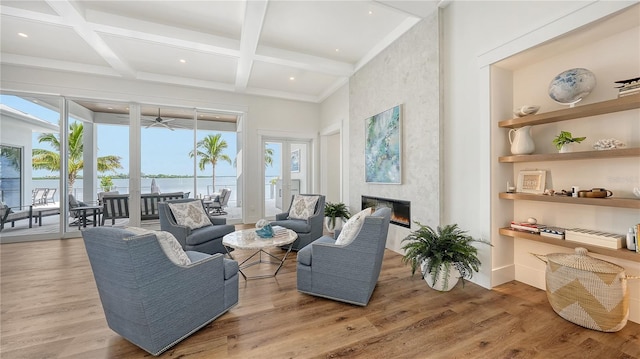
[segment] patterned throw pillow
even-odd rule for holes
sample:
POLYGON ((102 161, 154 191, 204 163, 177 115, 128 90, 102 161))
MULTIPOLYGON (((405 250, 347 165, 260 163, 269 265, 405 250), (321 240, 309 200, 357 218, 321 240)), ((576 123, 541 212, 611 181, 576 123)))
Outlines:
POLYGON ((201 202, 196 200, 197 201, 192 201, 180 203, 168 203, 172 213, 174 216, 178 225, 186 226, 191 229, 195 229, 207 226, 212 224, 204 210, 201 202))
POLYGON ((316 204, 319 198, 318 196, 310 196, 294 195, 291 207, 289 211, 289 219, 299 219, 306 220, 313 215, 315 210, 316 204))
POLYGON ((161 247, 169 259, 174 263, 178 265, 186 266, 191 264, 190 260, 175 237, 170 232, 162 231, 155 231, 137 227, 125 227, 126 230, 133 233, 137 236, 147 234, 155 234, 161 247))
POLYGON ((335 244, 340 245, 347 245, 353 242, 353 241, 359 232, 363 224, 366 217, 372 214, 372 208, 367 208, 351 217, 343 227, 340 234, 336 240, 335 244))

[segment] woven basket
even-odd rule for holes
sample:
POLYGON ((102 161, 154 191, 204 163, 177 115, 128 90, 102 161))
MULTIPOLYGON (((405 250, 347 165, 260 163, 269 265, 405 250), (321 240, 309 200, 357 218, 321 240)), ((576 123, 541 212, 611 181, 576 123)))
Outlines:
POLYGON ((580 247, 575 249, 575 254, 557 253, 542 255, 533 254, 546 263, 546 290, 548 299, 554 311, 563 318, 574 323, 587 328, 605 332, 613 332, 618 331, 626 325, 629 314, 629 294, 627 288, 627 279, 636 278, 626 276, 623 268, 612 263, 591 257, 586 249, 580 247))

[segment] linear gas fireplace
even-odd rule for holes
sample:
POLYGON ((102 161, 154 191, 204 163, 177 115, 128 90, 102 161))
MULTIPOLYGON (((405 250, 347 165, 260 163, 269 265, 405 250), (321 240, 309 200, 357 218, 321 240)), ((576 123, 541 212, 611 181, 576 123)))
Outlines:
POLYGON ((362 210, 371 207, 375 209, 382 207, 387 207, 392 209, 390 222, 403 227, 409 228, 411 227, 410 206, 410 201, 367 196, 361 196, 362 210))

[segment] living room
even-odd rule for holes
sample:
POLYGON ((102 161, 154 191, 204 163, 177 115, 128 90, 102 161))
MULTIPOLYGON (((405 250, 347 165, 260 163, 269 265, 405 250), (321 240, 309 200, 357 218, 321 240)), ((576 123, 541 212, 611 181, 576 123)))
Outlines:
MULTIPOLYGON (((277 133, 298 134, 315 137, 318 149, 314 190, 321 193, 327 190, 321 174, 329 167, 340 163, 340 198, 353 210, 360 209, 361 195, 410 200, 412 204, 412 219, 428 224, 457 223, 475 236, 491 240, 495 247, 479 249, 483 266, 473 280, 474 284, 488 289, 513 280, 538 288, 544 279, 544 266, 524 253, 549 253, 571 249, 531 242, 518 242, 510 237, 500 236, 496 230, 506 224, 503 217, 509 210, 499 207, 497 194, 504 191, 508 169, 497 167, 494 158, 509 152, 505 134, 497 131, 496 121, 512 117, 509 111, 526 99, 509 94, 507 104, 494 105, 499 92, 492 87, 493 64, 628 8, 636 2, 459 2, 453 1, 426 17, 349 78, 348 82, 321 102, 298 101, 185 87, 175 92, 175 85, 87 75, 2 63, 2 90, 12 92, 58 94, 75 98, 119 98, 134 102, 162 102, 185 106, 211 106, 212 98, 217 106, 246 113, 246 162, 244 176, 248 182, 244 205, 247 209, 245 223, 254 223, 260 219, 260 203, 251 200, 261 197, 251 179, 261 179, 260 164, 260 136, 277 133), (403 106, 403 180, 401 185, 377 185, 365 183, 362 157, 364 152, 364 119, 398 105, 403 106), (340 132, 342 149, 340 162, 326 156, 322 138, 340 132)), ((632 208, 616 217, 617 212, 606 209, 600 212, 579 213, 587 218, 602 215, 597 228, 620 233, 621 222, 639 218, 632 208)), ((409 233, 409 229, 391 225, 387 244, 389 251, 398 254, 401 239, 409 233)), ((639 284, 629 281, 631 292, 630 319, 637 324, 640 319, 639 284)), ((585 99, 586 104, 611 99, 614 83, 598 82, 601 89, 585 99)), ((638 261, 601 256, 626 268, 629 275, 639 275, 638 261)), ((548 110, 564 108, 547 98, 545 86, 532 98, 548 110)), ((637 165, 620 171, 619 178, 637 181, 637 165)), ((637 61, 627 58, 624 69, 630 78, 638 75, 637 61)), ((545 74, 545 83, 556 74, 571 67, 591 67, 581 61, 580 64, 563 64, 555 73, 545 74)), ((632 134, 627 144, 637 148, 638 137, 632 134)), ((615 178, 601 186, 616 187, 615 178)), ((619 75, 604 73, 603 79, 619 75)), ((543 208, 535 208, 536 213, 545 213, 543 208)))

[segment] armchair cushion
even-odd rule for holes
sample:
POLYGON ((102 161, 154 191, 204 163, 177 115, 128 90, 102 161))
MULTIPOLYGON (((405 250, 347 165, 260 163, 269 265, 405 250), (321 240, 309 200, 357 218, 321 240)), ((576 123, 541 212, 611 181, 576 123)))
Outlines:
MULTIPOLYGON (((178 241, 171 233, 164 231, 158 231, 150 230, 138 227, 126 227, 125 229, 137 236, 145 234, 155 234, 162 249, 170 260, 174 263, 178 265, 186 266, 192 263, 192 261, 182 248, 178 241)), ((127 239, 140 238, 138 237, 131 237, 127 239)))
POLYGON ((371 215, 372 208, 367 208, 351 217, 343 227, 339 235, 336 240, 335 245, 347 245, 351 243, 355 238, 362 227, 364 220, 367 216, 371 215))
POLYGON ((309 233, 312 228, 311 224, 306 220, 292 219, 284 219, 286 220, 275 221, 270 224, 274 225, 278 225, 292 230, 297 233, 309 233))
MULTIPOLYGON (((212 225, 205 228, 201 228, 193 231, 187 235, 186 240, 186 244, 192 246, 204 243, 210 241, 215 238, 221 238, 235 230, 234 226, 230 225, 220 225, 214 226, 212 225)), ((211 222, 208 223, 211 224, 211 222)))
POLYGON ((168 203, 172 213, 178 225, 189 227, 191 229, 195 229, 211 225, 212 224, 204 209, 200 201, 188 201, 190 202, 174 203, 168 203))
POLYGON ((306 220, 314 214, 317 201, 319 197, 317 196, 309 196, 295 195, 289 212, 289 219, 299 219, 306 220))

